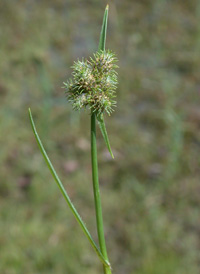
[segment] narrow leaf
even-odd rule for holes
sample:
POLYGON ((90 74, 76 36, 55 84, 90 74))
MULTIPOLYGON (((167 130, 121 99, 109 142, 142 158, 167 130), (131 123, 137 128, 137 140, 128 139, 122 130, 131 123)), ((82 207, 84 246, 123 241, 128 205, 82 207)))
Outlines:
POLYGON ((105 266, 110 267, 110 265, 108 261, 106 260, 97 246, 94 241, 86 226, 83 222, 80 216, 70 199, 66 191, 63 186, 63 185, 58 176, 46 152, 41 141, 36 129, 31 112, 30 107, 29 109, 29 116, 33 132, 35 136, 36 140, 41 152, 50 171, 60 190, 66 201, 74 216, 84 232, 90 243, 99 257, 102 262, 105 266))
POLYGON ((102 51, 105 51, 106 35, 107 31, 107 27, 108 13, 109 6, 107 5, 105 10, 103 20, 101 32, 100 36, 99 47, 98 49, 102 51))
POLYGON ((111 149, 110 143, 109 141, 107 132, 104 120, 103 114, 99 115, 97 115, 97 120, 101 131, 105 142, 109 152, 110 152, 112 158, 114 158, 114 156, 111 149))
MULTIPOLYGON (((108 14, 109 6, 107 5, 105 10, 103 20, 100 37, 99 46, 98 50, 103 51, 105 51, 106 38, 107 28, 108 14)), ((107 147, 110 153, 112 158, 114 158, 113 153, 112 153, 109 141, 103 116, 103 114, 97 116, 97 120, 102 134, 107 147)))

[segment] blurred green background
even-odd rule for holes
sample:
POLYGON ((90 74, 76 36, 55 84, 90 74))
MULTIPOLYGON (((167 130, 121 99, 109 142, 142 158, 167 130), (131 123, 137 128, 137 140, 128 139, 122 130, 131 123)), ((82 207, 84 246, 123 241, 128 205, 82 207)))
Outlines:
MULTIPOLYGON (((110 5, 107 47, 116 52, 119 58, 119 85, 117 93, 118 106, 112 117, 106 117, 106 123, 115 158, 111 160, 99 131, 98 136, 99 168, 105 227, 109 256, 115 274, 172 274, 200 273, 200 107, 200 2, 196 0, 117 0, 108 2, 110 5)), ((89 112, 75 113, 66 101, 62 84, 71 74, 71 64, 78 58, 91 56, 97 48, 103 14, 107 1, 89 0, 0 0, 0 7, 0 170, 0 274, 70 273, 98 274, 102 272, 102 266, 65 203, 47 168, 36 144, 28 118, 28 107, 31 107, 38 131, 50 157, 70 196, 95 239, 96 234, 91 175, 90 157, 89 112)))

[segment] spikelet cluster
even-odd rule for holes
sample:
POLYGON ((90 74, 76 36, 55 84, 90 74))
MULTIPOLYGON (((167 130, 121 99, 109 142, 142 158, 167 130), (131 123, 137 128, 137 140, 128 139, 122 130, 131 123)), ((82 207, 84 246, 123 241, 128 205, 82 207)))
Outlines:
POLYGON ((66 90, 67 99, 72 105, 75 110, 88 107, 98 114, 101 114, 105 111, 110 115, 113 110, 113 107, 116 106, 116 101, 113 99, 117 96, 115 94, 117 83, 117 74, 115 70, 118 66, 116 64, 117 59, 114 53, 110 51, 97 51, 89 60, 85 59, 81 61, 74 62, 72 75, 72 79, 64 83, 66 90))

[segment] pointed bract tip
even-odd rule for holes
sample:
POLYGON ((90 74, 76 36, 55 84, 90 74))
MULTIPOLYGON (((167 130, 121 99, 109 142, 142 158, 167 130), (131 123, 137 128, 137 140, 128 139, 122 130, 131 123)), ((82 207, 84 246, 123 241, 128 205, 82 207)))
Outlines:
POLYGON ((109 5, 107 3, 106 9, 108 10, 109 9, 109 5))

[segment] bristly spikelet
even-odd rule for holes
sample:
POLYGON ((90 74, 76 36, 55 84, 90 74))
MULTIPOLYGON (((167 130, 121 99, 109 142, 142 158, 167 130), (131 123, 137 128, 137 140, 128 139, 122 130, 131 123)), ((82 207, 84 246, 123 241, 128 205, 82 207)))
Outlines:
POLYGON ((119 67, 116 65, 117 59, 115 54, 110 51, 97 51, 89 60, 83 59, 80 61, 74 62, 72 76, 74 77, 65 83, 66 93, 68 100, 72 105, 74 109, 79 110, 84 107, 88 107, 90 108, 99 115, 105 111, 110 115, 113 110, 113 107, 116 106, 116 101, 114 101, 115 93, 117 85, 117 72, 114 70, 119 67))

